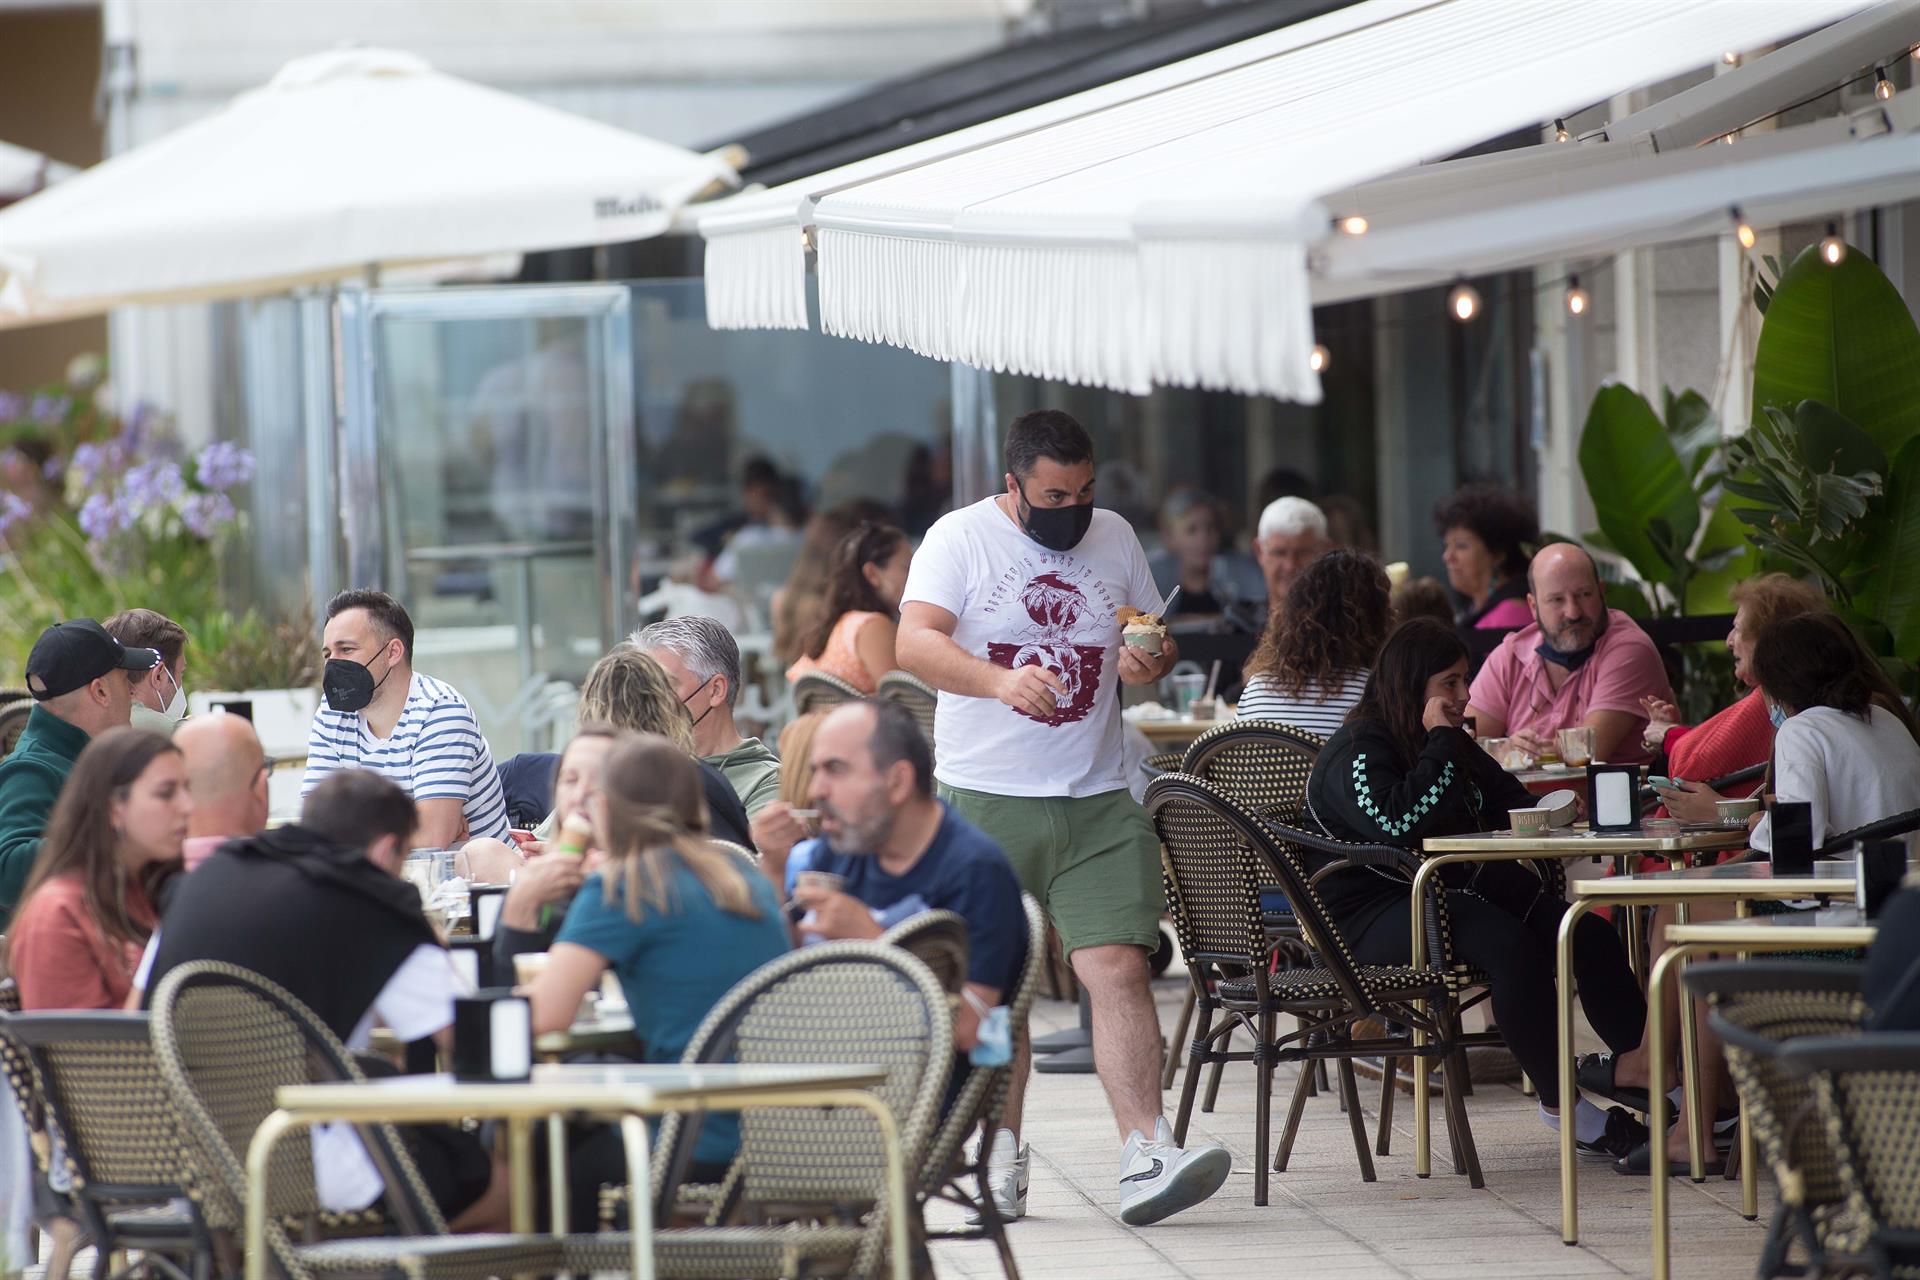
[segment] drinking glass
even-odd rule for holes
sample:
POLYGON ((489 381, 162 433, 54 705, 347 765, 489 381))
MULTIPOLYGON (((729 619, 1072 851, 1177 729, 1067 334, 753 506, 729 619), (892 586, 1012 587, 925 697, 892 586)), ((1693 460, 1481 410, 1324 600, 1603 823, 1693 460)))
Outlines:
POLYGON ((1593 760, 1594 732, 1592 726, 1577 726, 1558 730, 1557 741, 1560 756, 1563 762, 1572 768, 1583 768, 1593 760))
POLYGON ((1206 675, 1199 673, 1183 673, 1169 677, 1176 714, 1184 718, 1190 714, 1193 703, 1204 691, 1207 681, 1206 675))

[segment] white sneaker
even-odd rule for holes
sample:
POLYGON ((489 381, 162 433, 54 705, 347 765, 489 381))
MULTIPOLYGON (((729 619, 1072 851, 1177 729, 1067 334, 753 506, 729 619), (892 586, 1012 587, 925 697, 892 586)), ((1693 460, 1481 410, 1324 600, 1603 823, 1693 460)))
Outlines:
POLYGON ((1146 1226, 1201 1203, 1221 1188, 1231 1171, 1231 1156, 1224 1148, 1211 1144, 1184 1149, 1175 1145, 1168 1121, 1163 1116, 1156 1121, 1155 1136, 1150 1140, 1135 1130, 1124 1145, 1121 1177, 1121 1221, 1132 1226, 1146 1226))
MULTIPOLYGON (((1000 1219, 1008 1224, 1025 1216, 1030 1177, 1030 1148, 1019 1144, 1011 1131, 1003 1128, 996 1130, 988 1159, 988 1190, 1000 1219)), ((981 1226, 982 1216, 978 1211, 969 1211, 966 1219, 969 1226, 981 1226)))

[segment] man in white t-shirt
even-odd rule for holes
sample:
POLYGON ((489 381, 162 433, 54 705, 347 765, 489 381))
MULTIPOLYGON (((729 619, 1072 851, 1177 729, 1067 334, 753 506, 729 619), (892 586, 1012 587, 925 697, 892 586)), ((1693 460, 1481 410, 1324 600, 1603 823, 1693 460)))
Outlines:
POLYGON ((314 713, 301 794, 310 795, 331 772, 362 768, 392 780, 415 801, 419 815, 416 848, 446 849, 474 840, 472 878, 490 883, 506 883, 519 859, 508 844, 509 826, 503 789, 489 746, 467 701, 450 685, 412 670, 414 629, 406 610, 389 594, 370 590, 347 590, 329 601, 323 639, 325 704, 314 713))
MULTIPOLYGON (((1025 889, 1044 905, 1092 1005, 1094 1058, 1123 1140, 1120 1217, 1142 1226, 1199 1203, 1225 1183, 1231 1159, 1219 1146, 1178 1148, 1161 1112, 1160 1031, 1148 982, 1164 899, 1156 834, 1127 789, 1118 683, 1149 684, 1164 676, 1178 657, 1170 639, 1158 657, 1121 643, 1120 607, 1157 612, 1161 602, 1141 544, 1123 517, 1093 507, 1093 446, 1084 428, 1065 412, 1044 409, 1015 419, 1006 436, 1006 492, 941 517, 916 553, 903 599, 897 647, 900 664, 938 688, 936 772, 941 798, 1005 849, 1025 889)), ((1022 1033, 1004 1128, 993 1137, 990 1185, 1002 1217, 1016 1219, 1024 1210, 1028 1160, 1017 1139, 1030 1056, 1022 1033)))

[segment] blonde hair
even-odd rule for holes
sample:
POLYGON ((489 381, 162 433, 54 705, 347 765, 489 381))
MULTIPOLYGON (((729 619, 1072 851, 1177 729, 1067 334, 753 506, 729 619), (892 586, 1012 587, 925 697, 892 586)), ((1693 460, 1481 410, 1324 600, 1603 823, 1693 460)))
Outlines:
POLYGON ((782 729, 777 745, 780 762, 780 783, 776 799, 795 807, 807 807, 810 788, 810 757, 815 733, 828 714, 826 710, 816 710, 796 717, 782 729))
POLYGON ((1738 582, 1730 591, 1730 599, 1736 608, 1745 607, 1749 612, 1750 634, 1756 637, 1776 623, 1791 617, 1830 612, 1825 595, 1819 588, 1781 572, 1771 572, 1738 582))
POLYGON ((581 691, 577 720, 583 725, 600 721, 619 729, 661 735, 691 758, 695 750, 692 717, 662 666, 648 655, 628 646, 621 646, 594 665, 581 691))
POLYGON ((700 774, 692 759, 673 742, 658 734, 627 732, 617 736, 602 765, 601 799, 605 807, 605 823, 595 835, 609 862, 603 876, 606 902, 621 900, 628 918, 640 923, 646 907, 661 915, 677 912, 673 882, 677 864, 693 874, 719 909, 737 916, 760 918, 740 858, 706 839, 708 816, 700 774))

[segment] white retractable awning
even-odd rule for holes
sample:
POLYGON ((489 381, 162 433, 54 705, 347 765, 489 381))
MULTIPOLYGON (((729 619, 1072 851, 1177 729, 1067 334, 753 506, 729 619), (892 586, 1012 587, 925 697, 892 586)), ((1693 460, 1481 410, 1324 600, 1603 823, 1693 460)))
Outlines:
POLYGON ((1144 392, 1151 384, 1200 385, 1316 402, 1306 247, 1325 236, 1333 210, 1319 197, 1711 62, 1724 51, 1767 44, 1867 7, 1858 0, 1544 0, 1369 0, 1289 29, 1294 45, 1247 63, 828 195, 815 202, 823 329, 990 368, 1144 392))
POLYGON ((1750 225, 1761 227, 1920 197, 1920 95, 1906 94, 1855 114, 1745 138, 1736 147, 1706 146, 1653 155, 1636 154, 1628 141, 1542 146, 1427 167, 1348 190, 1332 199, 1370 222, 1366 236, 1334 236, 1313 252, 1312 289, 1316 304, 1446 283, 1454 277, 1522 268, 1542 261, 1591 258, 1642 246, 1733 231, 1732 208, 1750 225))

